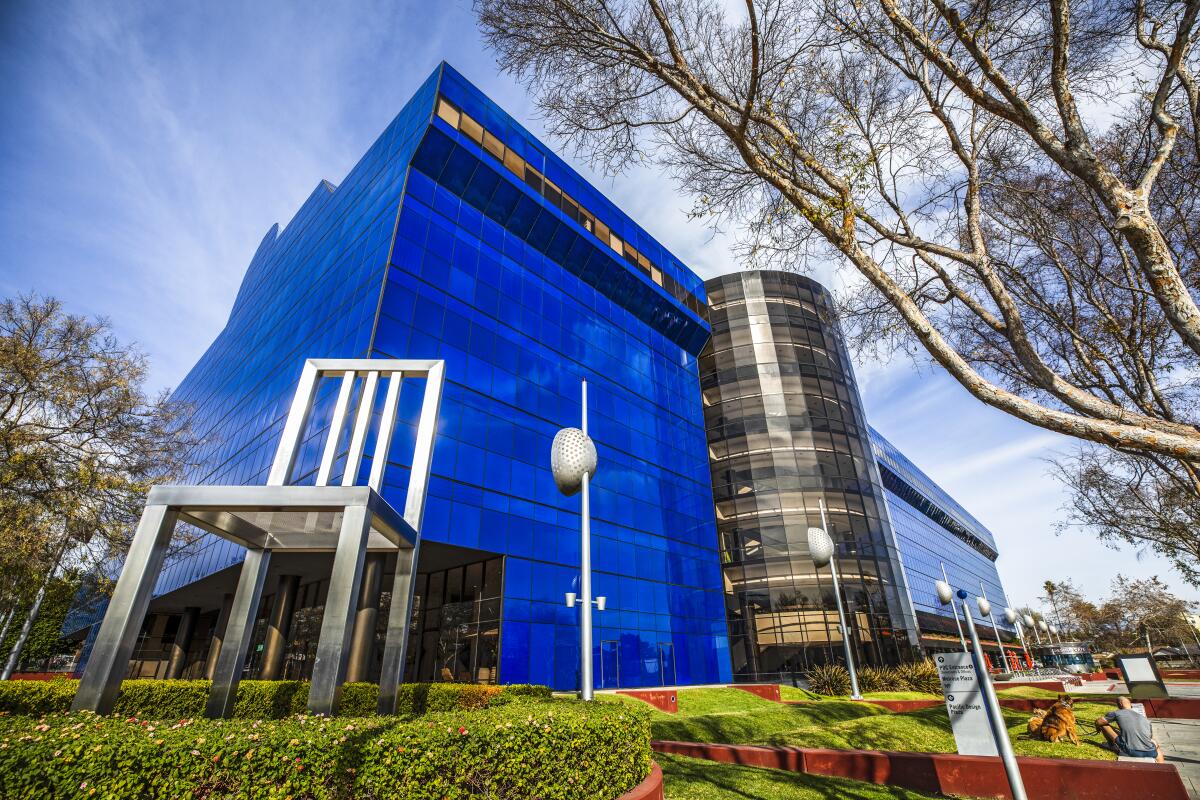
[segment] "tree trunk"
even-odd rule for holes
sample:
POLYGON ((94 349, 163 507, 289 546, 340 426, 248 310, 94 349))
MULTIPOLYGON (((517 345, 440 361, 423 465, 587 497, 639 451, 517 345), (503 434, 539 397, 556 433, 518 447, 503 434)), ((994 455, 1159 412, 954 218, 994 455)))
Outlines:
POLYGON ((21 652, 26 643, 39 614, 41 605, 43 601, 50 582, 53 578, 66 551, 69 540, 65 539, 60 545, 52 565, 48 571, 34 599, 28 615, 0 676, 0 680, 9 680, 19 661, 21 652))
POLYGON ((19 661, 20 654, 35 624, 49 583, 55 571, 51 570, 39 588, 24 624, 10 653, 2 673, 0 673, 0 680, 9 680, 19 661))
POLYGON ((16 613, 16 606, 14 606, 5 614, 3 624, 0 628, 0 647, 2 644, 6 638, 11 623, 16 613))

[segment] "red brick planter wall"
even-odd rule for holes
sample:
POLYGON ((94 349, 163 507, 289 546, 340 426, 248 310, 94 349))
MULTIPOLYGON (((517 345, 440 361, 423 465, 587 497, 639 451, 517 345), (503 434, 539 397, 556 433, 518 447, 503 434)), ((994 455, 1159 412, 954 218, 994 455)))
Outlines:
POLYGON ((62 678, 70 679, 80 677, 76 674, 71 672, 14 672, 11 676, 13 680, 37 680, 44 681, 62 678))
POLYGON ((736 688, 750 693, 771 701, 780 702, 781 698, 780 690, 778 684, 735 684, 730 686, 730 688, 736 688))
POLYGON ((617 800, 663 800, 663 777, 660 767, 656 762, 652 762, 650 773, 646 779, 637 786, 620 796, 617 800))
MULTIPOLYGON (((1002 763, 998 758, 945 754, 782 748, 657 741, 652 744, 656 751, 731 763, 848 778, 872 783, 899 786, 917 791, 981 798, 1011 798, 1002 763)), ((1142 764, 1063 759, 1021 758, 1017 759, 1029 797, 1062 800, 1111 800, 1115 797, 1154 798, 1158 800, 1187 800, 1188 795, 1174 765, 1142 764)))
POLYGON ((676 692, 664 690, 618 690, 617 694, 629 696, 646 702, 662 711, 669 713, 678 713, 676 692))

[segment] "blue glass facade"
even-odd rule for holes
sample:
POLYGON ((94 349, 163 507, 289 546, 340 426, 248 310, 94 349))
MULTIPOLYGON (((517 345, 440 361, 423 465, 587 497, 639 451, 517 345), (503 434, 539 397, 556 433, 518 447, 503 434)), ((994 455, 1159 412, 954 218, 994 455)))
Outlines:
MULTIPOLYGON (((251 262, 226 327, 175 393, 194 407, 203 444, 188 483, 263 484, 303 361, 309 357, 444 358, 447 374, 423 533, 426 541, 504 556, 497 680, 576 688, 579 657, 577 613, 563 605, 579 569, 579 499, 560 496, 547 467, 554 431, 580 422, 580 378, 589 379, 589 431, 598 446, 600 465, 592 486, 594 592, 607 597, 607 610, 595 616, 596 685, 628 687, 729 681, 728 642, 696 361, 709 334, 700 279, 450 66, 439 66, 339 186, 323 181, 285 229, 271 229, 251 262)), ((164 569, 155 596, 186 596, 190 587, 242 560, 238 547, 206 535, 196 547, 164 569)), ((402 508, 420 387, 405 388, 383 495, 402 508)), ((324 389, 295 474, 312 481, 334 387, 324 389)))
MULTIPOLYGON (((976 595, 984 592, 992 604, 994 617, 1003 637, 1017 635, 1003 617, 1003 611, 1009 604, 994 562, 998 554, 993 534, 876 430, 871 428, 870 435, 872 450, 881 475, 889 517, 896 537, 913 607, 927 636, 957 636, 952 610, 937 601, 934 582, 943 578, 942 567, 950 584, 976 595)), ((981 635, 992 639, 991 620, 978 615, 978 608, 972 607, 981 635)))

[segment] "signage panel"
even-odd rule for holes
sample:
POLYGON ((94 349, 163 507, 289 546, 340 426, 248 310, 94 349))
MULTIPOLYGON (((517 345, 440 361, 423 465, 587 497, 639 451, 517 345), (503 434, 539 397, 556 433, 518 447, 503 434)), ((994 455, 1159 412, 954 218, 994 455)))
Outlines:
POLYGON ((943 688, 948 713, 959 755, 999 756, 990 726, 982 688, 979 684, 976 669, 971 655, 967 653, 944 653, 936 656, 935 660, 943 688))

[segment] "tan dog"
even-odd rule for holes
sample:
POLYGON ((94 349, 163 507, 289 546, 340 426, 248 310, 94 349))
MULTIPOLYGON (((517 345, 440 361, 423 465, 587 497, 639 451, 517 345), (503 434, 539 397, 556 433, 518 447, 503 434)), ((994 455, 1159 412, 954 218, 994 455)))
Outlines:
POLYGON ((1037 737, 1040 729, 1049 709, 1039 709, 1034 711, 1034 715, 1029 720, 1027 724, 1027 732, 1032 737, 1037 737))
POLYGON ((1045 713, 1037 732, 1043 740, 1053 743, 1069 738, 1077 747, 1080 743, 1075 715, 1073 709, 1073 699, 1064 693, 1055 704, 1045 713))

